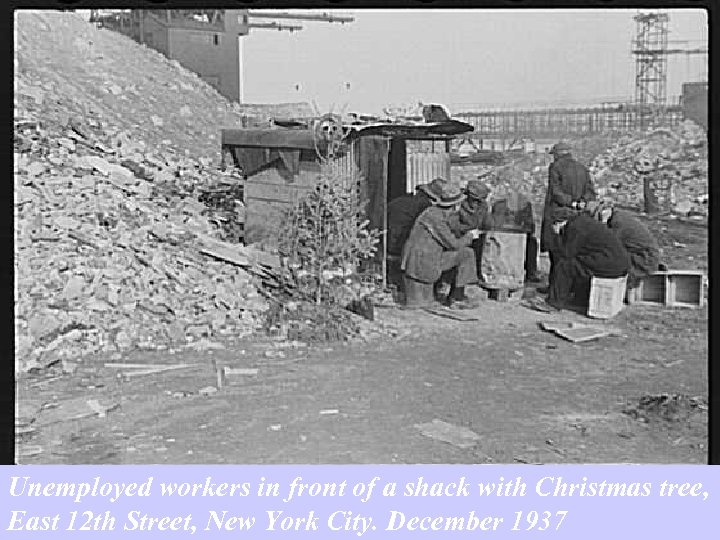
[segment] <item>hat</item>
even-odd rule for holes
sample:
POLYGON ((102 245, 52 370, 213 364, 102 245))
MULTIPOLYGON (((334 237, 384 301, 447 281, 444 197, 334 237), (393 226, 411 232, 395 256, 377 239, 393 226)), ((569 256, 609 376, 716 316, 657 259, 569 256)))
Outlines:
POLYGON ((483 183, 478 180, 469 180, 466 185, 465 192, 468 197, 476 199, 484 199, 490 194, 490 189, 483 183))
POLYGON ((567 143, 559 142, 552 147, 550 151, 551 154, 562 155, 571 153, 571 148, 567 143))
POLYGON ((575 215, 573 211, 566 207, 561 207, 554 210, 552 214, 553 222, 556 223, 566 221, 571 217, 575 215))
POLYGON ((434 179, 429 183, 416 186, 416 191, 421 191, 428 195, 432 200, 436 200, 440 197, 442 189, 448 182, 444 179, 439 177, 434 179))
POLYGON ((442 186, 439 197, 433 202, 440 207, 451 207, 461 202, 465 197, 464 195, 456 185, 447 183, 442 186))

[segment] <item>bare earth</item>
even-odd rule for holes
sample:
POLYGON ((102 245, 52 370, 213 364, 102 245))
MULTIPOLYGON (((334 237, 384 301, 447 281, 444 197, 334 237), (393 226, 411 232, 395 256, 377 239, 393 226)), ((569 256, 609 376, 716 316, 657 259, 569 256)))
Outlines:
POLYGON ((110 359, 97 357, 80 364, 75 374, 43 383, 53 372, 28 376, 18 381, 19 414, 37 416, 35 436, 25 444, 41 446, 41 454, 20 459, 22 463, 553 463, 627 462, 706 463, 707 412, 699 411, 684 422, 639 421, 621 412, 645 394, 707 395, 707 307, 699 310, 630 306, 608 324, 621 329, 622 335, 574 345, 538 328, 539 320, 589 321, 576 313, 545 316, 514 303, 484 302, 479 311, 482 321, 460 322, 417 311, 378 309, 378 318, 412 334, 406 337, 351 345, 331 344, 309 348, 279 346, 271 341, 227 342, 227 349, 176 354, 137 352, 125 356, 121 362, 174 363, 201 363, 201 367, 121 381, 115 375, 117 370, 101 367, 110 359), (481 437, 472 448, 462 448, 422 435, 416 425, 436 419, 469 429, 481 437), (39 410, 44 403, 60 403, 57 412, 93 399, 120 404, 105 416, 47 422, 53 409, 39 410), (226 385, 210 396, 198 395, 198 389, 216 384, 212 358, 220 365, 259 369, 256 375, 232 375, 226 385))

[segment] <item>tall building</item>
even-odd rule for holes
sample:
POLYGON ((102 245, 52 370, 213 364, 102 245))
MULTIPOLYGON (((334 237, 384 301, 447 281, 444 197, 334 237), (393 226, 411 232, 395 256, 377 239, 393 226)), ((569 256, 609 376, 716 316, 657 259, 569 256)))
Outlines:
POLYGON ((126 10, 121 12, 106 13, 95 12, 90 20, 121 32, 177 61, 186 68, 196 73, 204 80, 217 89, 220 94, 233 101, 240 101, 240 64, 238 40, 240 36, 248 35, 248 10, 126 10))

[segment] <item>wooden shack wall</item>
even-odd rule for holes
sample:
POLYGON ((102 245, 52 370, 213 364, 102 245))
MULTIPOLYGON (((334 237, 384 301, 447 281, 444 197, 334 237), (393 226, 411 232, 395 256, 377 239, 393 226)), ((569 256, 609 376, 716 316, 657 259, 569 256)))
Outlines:
POLYGON ((283 177, 276 166, 267 168, 248 178, 245 183, 244 192, 244 202, 246 207, 245 224, 245 244, 260 243, 274 247, 277 243, 278 232, 283 225, 284 215, 285 210, 293 206, 311 189, 315 186, 320 168, 319 163, 313 162, 300 162, 300 172, 292 178, 292 183, 283 177))

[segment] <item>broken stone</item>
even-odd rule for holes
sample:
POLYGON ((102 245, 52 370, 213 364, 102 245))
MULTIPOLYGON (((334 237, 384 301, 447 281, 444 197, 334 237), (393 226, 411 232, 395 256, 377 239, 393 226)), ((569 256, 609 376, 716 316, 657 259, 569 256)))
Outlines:
POLYGON ((422 435, 444 442, 451 444, 460 448, 471 448, 477 445, 481 437, 469 429, 453 425, 435 418, 432 422, 421 424, 416 424, 415 427, 420 431, 422 435))

